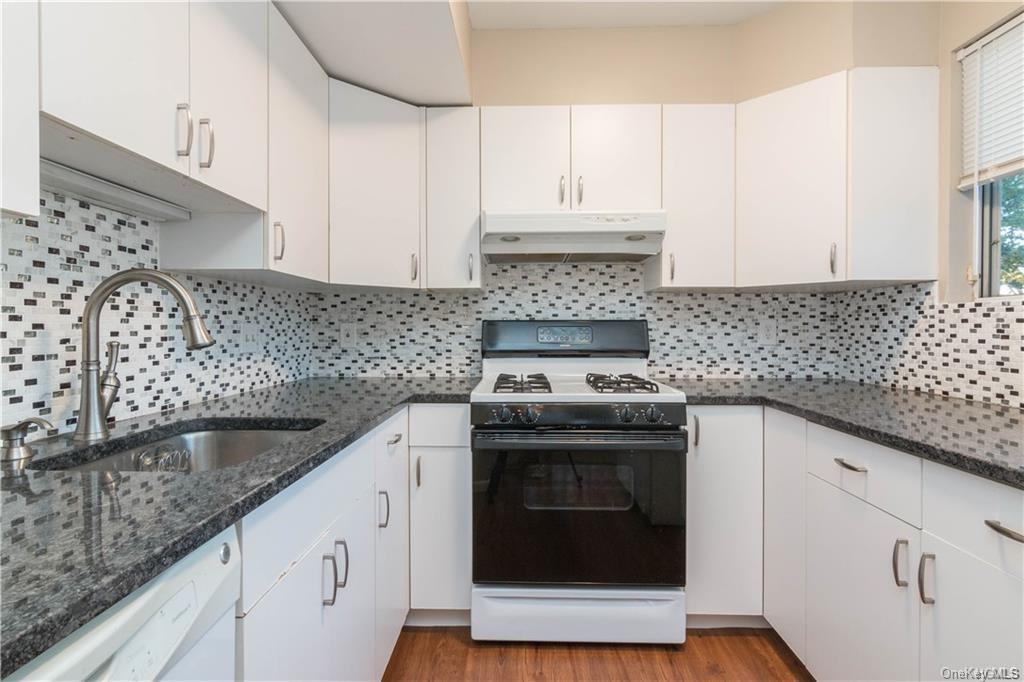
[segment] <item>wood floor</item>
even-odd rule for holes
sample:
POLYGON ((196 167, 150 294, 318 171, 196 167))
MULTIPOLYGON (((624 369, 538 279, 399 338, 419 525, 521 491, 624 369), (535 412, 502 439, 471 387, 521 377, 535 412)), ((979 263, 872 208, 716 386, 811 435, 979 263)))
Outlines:
POLYGON ((495 643, 473 642, 466 627, 446 628, 406 628, 400 637, 384 678, 385 682, 404 680, 482 680, 493 681, 516 680, 781 680, 810 680, 809 674, 776 634, 769 629, 689 630, 685 645, 612 645, 495 643))

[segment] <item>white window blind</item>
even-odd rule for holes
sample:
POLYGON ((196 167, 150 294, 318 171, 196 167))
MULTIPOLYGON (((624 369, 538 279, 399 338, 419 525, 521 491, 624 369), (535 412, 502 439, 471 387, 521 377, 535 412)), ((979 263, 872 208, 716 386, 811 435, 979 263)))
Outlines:
POLYGON ((962 175, 960 184, 963 188, 1021 170, 1024 166, 1024 14, 1017 17, 959 52, 957 56, 962 68, 962 175))

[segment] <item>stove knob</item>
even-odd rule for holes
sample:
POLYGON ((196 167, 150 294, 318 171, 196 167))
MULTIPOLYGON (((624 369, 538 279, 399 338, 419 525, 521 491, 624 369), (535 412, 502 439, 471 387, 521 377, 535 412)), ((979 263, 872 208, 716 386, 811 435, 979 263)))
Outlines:
POLYGON ((513 413, 511 409, 506 406, 502 406, 498 413, 498 418, 499 422, 504 423, 510 423, 513 417, 513 413))
POLYGON ((528 424, 532 424, 536 423, 540 415, 539 410, 532 406, 528 406, 522 418, 524 423, 528 424))
POLYGON ((636 413, 631 410, 629 406, 625 406, 620 415, 621 420, 625 423, 632 423, 636 417, 636 413))
POLYGON ((656 407, 652 405, 645 412, 645 417, 648 423, 656 423, 660 420, 663 415, 656 407))

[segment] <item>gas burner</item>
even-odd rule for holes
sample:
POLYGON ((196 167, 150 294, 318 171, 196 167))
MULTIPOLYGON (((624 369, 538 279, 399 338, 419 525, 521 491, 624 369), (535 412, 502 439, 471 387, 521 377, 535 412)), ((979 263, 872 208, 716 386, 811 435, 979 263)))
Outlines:
POLYGON ((493 392, 498 393, 551 393, 551 385, 547 377, 542 373, 529 374, 525 377, 503 373, 498 375, 494 385, 493 392))
POLYGON ((618 375, 595 373, 588 373, 586 377, 587 384, 598 393, 659 393, 659 386, 654 382, 630 373, 618 375))

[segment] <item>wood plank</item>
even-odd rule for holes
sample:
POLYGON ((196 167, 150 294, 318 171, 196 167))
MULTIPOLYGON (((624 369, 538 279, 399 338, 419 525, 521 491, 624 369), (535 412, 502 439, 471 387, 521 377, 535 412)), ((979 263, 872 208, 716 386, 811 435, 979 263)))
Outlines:
POLYGON ((773 630, 765 629, 734 629, 690 630, 684 645, 624 645, 497 642, 473 642, 467 627, 407 628, 403 630, 384 677, 385 682, 404 680, 640 680, 718 679, 811 680, 811 676, 773 630))

